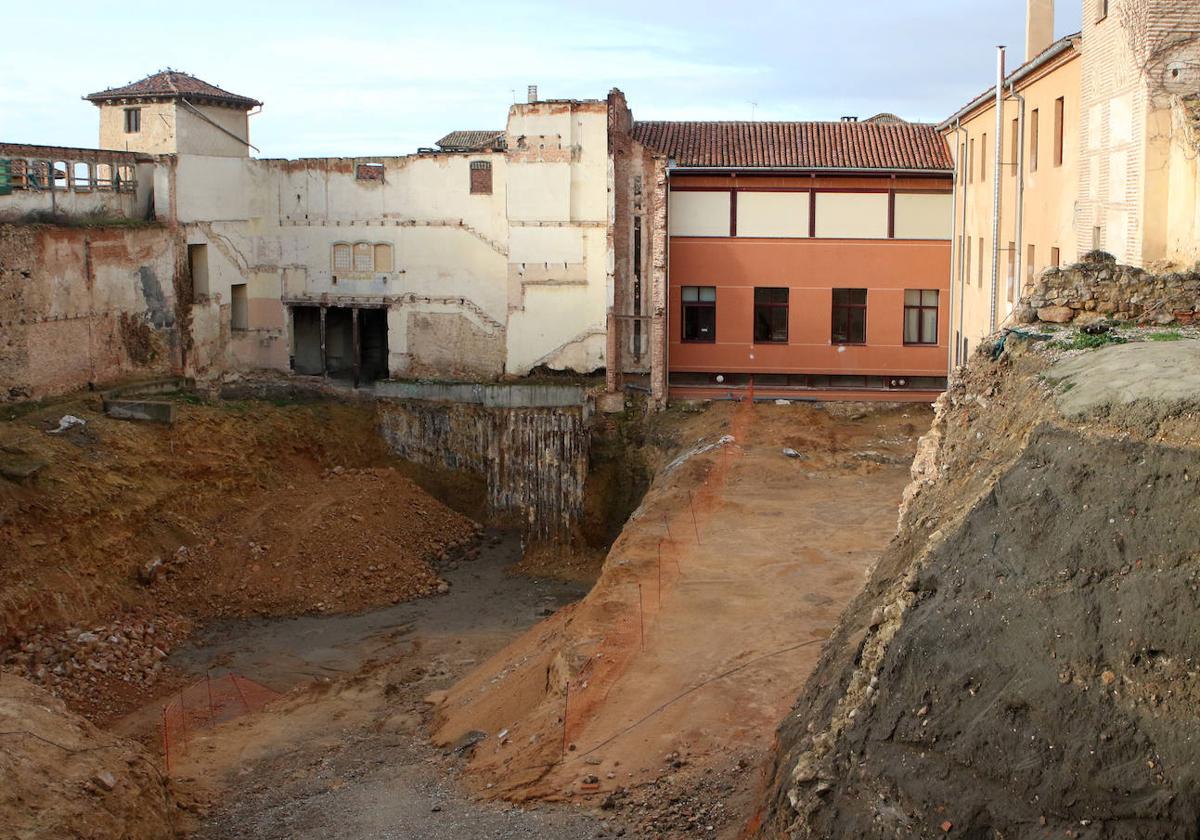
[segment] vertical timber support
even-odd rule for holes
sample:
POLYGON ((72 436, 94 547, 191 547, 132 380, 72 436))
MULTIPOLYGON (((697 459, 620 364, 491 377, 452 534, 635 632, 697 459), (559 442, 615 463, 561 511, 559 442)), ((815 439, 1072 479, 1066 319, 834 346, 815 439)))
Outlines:
POLYGON ((320 342, 321 370, 323 378, 328 375, 327 355, 326 334, 326 322, 327 306, 320 306, 320 342))
POLYGON ((360 380, 361 360, 361 347, 359 321, 359 308, 355 307, 351 309, 351 318, 352 334, 351 338, 353 365, 353 378, 354 388, 358 389, 360 380))

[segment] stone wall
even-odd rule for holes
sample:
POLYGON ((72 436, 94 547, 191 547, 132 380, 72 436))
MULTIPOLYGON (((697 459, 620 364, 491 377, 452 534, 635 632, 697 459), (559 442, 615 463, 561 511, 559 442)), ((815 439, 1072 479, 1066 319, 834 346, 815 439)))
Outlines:
POLYGON ((1058 269, 1046 269, 1026 292, 1015 312, 1016 318, 1022 323, 1070 323, 1082 325, 1104 319, 1158 325, 1191 324, 1200 312, 1200 271, 1156 275, 1135 267, 1118 264, 1106 254, 1085 255, 1085 262, 1058 269))
POLYGON ((176 240, 168 229, 155 225, 127 227, 78 228, 48 225, 0 225, 0 402, 50 396, 127 377, 176 373, 182 368, 181 315, 187 314, 177 306, 178 266, 176 240))

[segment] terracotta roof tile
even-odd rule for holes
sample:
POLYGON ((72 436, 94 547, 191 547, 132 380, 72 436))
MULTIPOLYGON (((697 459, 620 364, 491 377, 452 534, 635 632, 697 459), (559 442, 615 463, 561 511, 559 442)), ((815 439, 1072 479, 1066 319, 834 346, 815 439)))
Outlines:
POLYGON ((505 134, 505 130, 460 130, 451 132, 437 141, 436 145, 446 151, 472 151, 495 147, 501 145, 505 134))
POLYGON ((949 171, 953 166, 945 141, 933 125, 879 120, 867 122, 736 122, 640 121, 634 123, 633 136, 642 144, 673 159, 679 167, 835 169, 843 168, 864 169, 949 171))
POLYGON ((141 97, 185 97, 215 101, 252 108, 263 104, 256 100, 231 93, 181 71, 165 70, 148 76, 141 80, 122 87, 114 88, 90 94, 84 98, 96 103, 118 99, 133 99, 141 97))

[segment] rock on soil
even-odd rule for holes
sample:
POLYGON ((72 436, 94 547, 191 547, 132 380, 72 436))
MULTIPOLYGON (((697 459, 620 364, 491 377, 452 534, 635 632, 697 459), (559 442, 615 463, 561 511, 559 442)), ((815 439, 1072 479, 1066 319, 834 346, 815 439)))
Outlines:
MULTIPOLYGON (((1200 457, 1196 416, 1160 417, 1139 432, 1106 407, 1086 416, 1042 377, 1052 359, 1017 343, 995 362, 978 353, 966 374, 939 402, 934 455, 924 458, 899 531, 859 598, 846 610, 796 708, 783 725, 762 837, 1041 837, 1138 838, 1193 837, 1200 820, 1200 623, 1200 507, 1196 494, 1200 457)), ((1188 410, 1172 385, 1189 375, 1192 349, 1155 353, 1175 412, 1188 410)), ((1125 393, 1113 377, 1140 375, 1117 366, 1105 378, 1112 391, 1125 393)), ((1104 365, 1106 355, 1124 347, 1096 352, 1091 361, 1104 365)))
POLYGON ((0 681, 0 836, 37 840, 58 840, 62 838, 121 838, 125 840, 150 840, 175 837, 171 817, 173 807, 159 771, 140 745, 100 731, 85 720, 67 711, 62 702, 24 680, 6 674, 0 681))

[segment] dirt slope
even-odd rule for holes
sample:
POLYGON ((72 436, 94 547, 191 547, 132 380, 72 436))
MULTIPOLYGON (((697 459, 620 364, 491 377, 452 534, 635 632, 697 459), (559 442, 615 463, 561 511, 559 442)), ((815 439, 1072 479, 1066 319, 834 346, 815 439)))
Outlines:
POLYGON ((153 840, 176 837, 172 824, 173 807, 156 763, 135 743, 101 731, 71 712, 46 692, 18 678, 6 676, 0 680, 0 837, 28 840, 58 840, 62 838, 153 840))
POLYGON ((714 405, 679 429, 679 456, 664 467, 606 559, 601 577, 585 599, 540 623, 437 700, 438 742, 449 745, 487 734, 475 747, 468 780, 484 793, 512 799, 580 799, 634 814, 646 836, 727 836, 736 829, 737 799, 754 785, 753 767, 768 753, 771 735, 843 607, 861 586, 866 571, 894 528, 894 516, 919 428, 930 421, 922 406, 838 418, 814 406, 714 405))
POLYGON ((922 444, 899 533, 881 559, 864 591, 847 609, 796 707, 784 724, 763 826, 763 837, 1193 837, 1200 817, 1199 633, 1194 617, 1200 609, 1200 428, 1196 423, 1200 392, 1194 343, 1132 344, 1073 354, 1016 341, 997 362, 977 353, 967 374, 940 402, 935 428, 922 444), (1145 385, 1146 365, 1167 384, 1161 392, 1145 385))
POLYGON ((0 423, 0 459, 32 459, 46 464, 30 482, 0 481, 0 664, 49 688, 92 719, 102 721, 128 710, 164 679, 162 658, 193 626, 214 617, 351 611, 433 593, 442 585, 430 562, 474 539, 476 524, 432 498, 399 472, 374 427, 375 415, 369 406, 322 403, 276 405, 266 401, 182 403, 175 426, 164 427, 113 420, 98 413, 85 398, 0 423), (58 436, 45 433, 66 412, 85 418, 87 425, 58 436))

